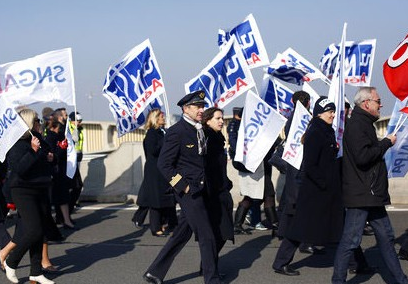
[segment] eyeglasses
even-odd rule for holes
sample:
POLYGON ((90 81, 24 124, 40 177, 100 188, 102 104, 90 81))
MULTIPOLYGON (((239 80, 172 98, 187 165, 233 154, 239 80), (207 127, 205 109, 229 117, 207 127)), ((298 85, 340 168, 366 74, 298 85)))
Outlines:
POLYGON ((373 101, 380 105, 381 105, 381 99, 376 100, 372 99, 368 99, 365 101, 373 101))
POLYGON ((42 120, 38 118, 34 119, 34 122, 40 123, 41 125, 42 121, 42 120))

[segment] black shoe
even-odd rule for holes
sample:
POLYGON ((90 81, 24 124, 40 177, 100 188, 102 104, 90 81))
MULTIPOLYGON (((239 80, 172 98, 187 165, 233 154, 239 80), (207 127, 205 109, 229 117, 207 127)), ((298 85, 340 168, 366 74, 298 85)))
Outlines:
POLYGON ((300 272, 289 267, 291 266, 288 265, 286 265, 281 268, 277 269, 274 269, 275 272, 281 274, 288 276, 296 276, 300 275, 300 272))
POLYGON ((163 282, 162 280, 158 278, 147 272, 143 275, 143 279, 149 283, 160 284, 164 283, 163 282))
POLYGON ((237 235, 250 235, 252 234, 250 230, 246 229, 245 229, 241 226, 235 226, 234 229, 234 234, 237 235))
POLYGON ((134 224, 137 230, 138 229, 143 229, 143 224, 138 223, 140 222, 134 221, 132 219, 132 221, 134 224))
POLYGON ((304 247, 300 247, 299 250, 302 253, 307 254, 320 255, 324 255, 326 253, 325 249, 319 249, 313 246, 306 246, 304 247))
POLYGON ((376 273, 378 268, 377 267, 365 266, 361 268, 355 268, 349 269, 349 273, 352 274, 363 274, 367 275, 374 274, 376 273))
POLYGON ((408 252, 401 248, 399 251, 398 256, 399 259, 404 260, 408 260, 408 252))
POLYGON ((308 254, 314 254, 314 250, 313 246, 301 246, 300 248, 299 246, 299 250, 301 253, 308 254))
POLYGON ((47 241, 51 242, 60 243, 65 241, 66 239, 66 237, 62 235, 61 235, 47 239, 47 241))
POLYGON ((64 229, 69 230, 76 231, 79 229, 74 226, 71 226, 64 223, 63 226, 64 229))

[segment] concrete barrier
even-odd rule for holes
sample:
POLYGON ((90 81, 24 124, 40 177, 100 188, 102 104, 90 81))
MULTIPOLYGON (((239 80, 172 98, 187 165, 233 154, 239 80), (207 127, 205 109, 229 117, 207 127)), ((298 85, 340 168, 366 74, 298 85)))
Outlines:
MULTIPOLYGON (((145 160, 143 149, 142 142, 126 142, 121 144, 118 149, 110 153, 98 155, 85 155, 80 167, 81 174, 84 181, 84 188, 81 196, 81 200, 86 201, 111 202, 135 202, 137 198, 138 193, 143 177, 143 171, 145 160)), ((393 204, 408 204, 407 177, 403 178, 396 178, 390 179, 390 189, 389 189, 393 204)), ((231 161, 229 161, 227 170, 229 178, 233 181, 234 186, 231 192, 236 206, 242 198, 240 194, 238 171, 232 167, 231 161)), ((272 175, 272 179, 277 195, 277 201, 279 201, 285 181, 285 176, 280 174, 278 170, 273 168, 272 175)), ((258 186, 264 187, 263 183, 258 186)))

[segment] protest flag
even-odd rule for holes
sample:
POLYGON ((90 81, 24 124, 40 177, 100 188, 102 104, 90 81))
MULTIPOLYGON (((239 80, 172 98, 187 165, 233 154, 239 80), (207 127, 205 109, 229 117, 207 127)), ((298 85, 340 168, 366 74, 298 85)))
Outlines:
MULTIPOLYGON (((346 41, 345 44, 344 69, 344 79, 346 84, 354 86, 370 86, 372 75, 376 46, 376 39, 370 39, 357 42, 351 41, 346 41)), ((321 58, 319 65, 320 69, 328 78, 332 78, 336 65, 340 49, 340 45, 331 44, 326 50, 321 58)))
POLYGON ((161 74, 160 70, 149 39, 148 39, 131 50, 117 63, 111 66, 107 73, 103 88, 103 95, 108 99, 110 109, 116 121, 118 133, 119 137, 141 126, 144 122, 145 109, 149 109, 162 106, 159 96, 165 93, 164 83, 161 74), (143 118, 139 119, 142 114, 143 118))
POLYGON ((221 47, 226 44, 230 39, 232 35, 235 35, 238 43, 242 50, 247 63, 250 69, 254 68, 264 66, 269 64, 269 59, 260 33, 256 22, 254 16, 251 14, 244 19, 244 21, 231 30, 227 31, 220 29, 218 33, 218 45, 221 47))
POLYGON ((406 106, 408 103, 408 98, 406 98, 402 101, 396 99, 392 114, 387 127, 387 135, 394 134, 392 135, 397 135, 398 138, 395 143, 392 147, 388 149, 384 157, 387 166, 388 178, 399 177, 404 177, 408 171, 408 123, 406 123, 406 120, 408 108, 406 106), (402 119, 403 115, 406 118, 402 119))
POLYGON ((263 78, 261 91, 260 96, 265 102, 273 108, 277 110, 284 116, 288 118, 293 109, 292 97, 294 92, 292 90, 281 83, 273 77, 267 74, 264 74, 263 78))
POLYGON ((335 132, 336 140, 339 146, 339 151, 337 156, 342 158, 343 152, 343 148, 342 143, 344 131, 345 119, 345 92, 344 69, 345 45, 346 35, 347 23, 344 23, 342 36, 340 45, 340 49, 339 54, 337 58, 336 68, 333 75, 328 94, 328 99, 333 102, 336 106, 336 111, 332 126, 335 132))
POLYGON ((15 110, 12 104, 4 96, 0 96, 0 146, 0 162, 4 162, 7 153, 10 149, 21 137, 29 128, 25 122, 15 110))
POLYGON ((58 103, 62 102, 71 105, 75 105, 75 91, 71 48, 51 51, 34 57, 23 60, 0 65, 0 95, 6 97, 12 105, 17 106, 29 105, 41 102, 54 102, 58 103))
POLYGON ((281 114, 271 107, 257 95, 253 92, 249 91, 246 96, 245 105, 238 134, 236 153, 234 160, 244 164, 245 168, 254 173, 259 166, 279 135, 287 120, 281 114))
POLYGON ((67 140, 68 145, 67 150, 67 162, 66 175, 70 178, 72 179, 75 174, 77 167, 77 154, 72 136, 72 135, 69 128, 70 120, 68 117, 66 124, 65 131, 65 137, 67 140))
POLYGON ((215 106, 223 109, 229 103, 255 86, 255 85, 252 75, 241 50, 236 40, 235 35, 232 35, 230 39, 226 45, 222 47, 220 51, 216 56, 200 73, 200 74, 185 84, 185 94, 200 90, 205 91, 205 96, 206 106, 209 107, 215 106))
POLYGON ((383 75, 387 85, 390 90, 396 98, 402 101, 408 96, 408 82, 407 78, 408 70, 408 34, 404 40, 400 43, 383 65, 383 75))
POLYGON ((306 130, 309 123, 312 118, 311 113, 304 107, 302 103, 297 103, 296 105, 294 114, 292 122, 286 141, 284 149, 282 156, 282 159, 289 163, 294 167, 299 170, 303 159, 303 144, 301 143, 301 139, 306 130))
POLYGON ((289 48, 282 53, 278 53, 276 57, 269 66, 264 68, 265 72, 283 81, 294 84, 301 85, 305 82, 313 81, 314 80, 319 79, 323 80, 326 84, 330 84, 330 80, 317 68, 303 57, 291 48, 289 48))

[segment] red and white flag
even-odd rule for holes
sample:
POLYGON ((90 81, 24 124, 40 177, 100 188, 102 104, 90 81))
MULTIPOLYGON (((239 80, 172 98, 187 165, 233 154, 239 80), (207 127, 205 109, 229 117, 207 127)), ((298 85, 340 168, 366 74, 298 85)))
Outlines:
POLYGON ((408 34, 404 40, 400 43, 390 56, 385 62, 383 66, 383 75, 387 85, 391 92, 402 102, 408 95, 408 45, 408 34))

